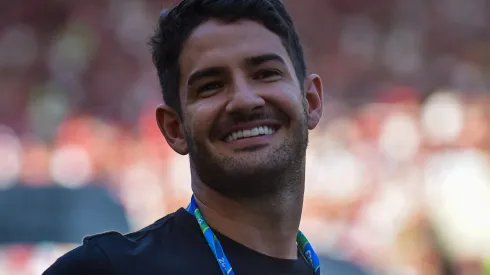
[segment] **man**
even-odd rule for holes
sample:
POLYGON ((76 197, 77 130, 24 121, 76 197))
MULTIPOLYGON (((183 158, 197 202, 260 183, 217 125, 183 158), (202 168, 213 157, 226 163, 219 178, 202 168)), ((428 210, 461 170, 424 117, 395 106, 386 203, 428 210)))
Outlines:
POLYGON ((187 209, 181 209, 136 232, 125 235, 111 232, 85 238, 82 245, 59 259, 43 274, 47 275, 64 274, 266 274, 320 274, 318 258, 307 240, 298 230, 302 211, 305 173, 305 155, 308 139, 308 131, 316 127, 322 115, 322 84, 318 75, 307 75, 302 49, 291 19, 280 0, 185 0, 163 15, 151 43, 154 62, 158 72, 165 103, 157 108, 156 116, 161 132, 172 149, 181 155, 189 154, 191 171, 193 196, 187 209))

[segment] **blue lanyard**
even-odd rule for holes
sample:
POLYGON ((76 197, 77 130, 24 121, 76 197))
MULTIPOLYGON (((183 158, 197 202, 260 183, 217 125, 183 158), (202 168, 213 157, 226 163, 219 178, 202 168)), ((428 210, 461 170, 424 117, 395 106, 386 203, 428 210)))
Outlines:
MULTIPOLYGON (((199 209, 195 200, 194 196, 192 196, 191 201, 186 209, 187 211, 195 217, 210 248, 215 256, 223 275, 233 275, 235 274, 227 258, 219 241, 216 236, 206 222, 201 213, 199 209)), ((319 258, 313 249, 311 245, 302 232, 298 231, 297 237, 296 241, 302 252, 303 256, 311 266, 315 272, 316 275, 320 275, 320 265, 319 258)))

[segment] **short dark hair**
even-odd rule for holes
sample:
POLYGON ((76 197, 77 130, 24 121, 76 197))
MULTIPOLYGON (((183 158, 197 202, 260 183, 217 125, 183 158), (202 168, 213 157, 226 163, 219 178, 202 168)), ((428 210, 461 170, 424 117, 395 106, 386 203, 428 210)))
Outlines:
POLYGON ((266 28, 279 36, 291 59, 297 77, 302 89, 304 88, 304 80, 306 76, 306 67, 303 50, 291 18, 281 0, 183 0, 176 6, 162 13, 154 34, 149 42, 152 54, 153 62, 157 70, 163 98, 166 104, 175 110, 181 117, 182 113, 179 91, 180 71, 179 58, 184 44, 193 31, 201 24, 209 20, 214 19, 226 22, 235 22, 243 19, 255 21, 261 24, 266 28))

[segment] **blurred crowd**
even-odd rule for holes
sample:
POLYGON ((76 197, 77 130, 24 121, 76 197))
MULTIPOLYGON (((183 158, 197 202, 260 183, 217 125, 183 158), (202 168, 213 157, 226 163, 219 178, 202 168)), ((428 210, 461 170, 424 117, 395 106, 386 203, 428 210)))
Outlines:
MULTIPOLYGON (((490 0, 430 0, 316 0, 298 1, 286 0, 303 42, 311 71, 321 74, 325 88, 325 108, 322 126, 311 132, 307 160, 307 185, 304 215, 301 227, 319 252, 356 262, 378 274, 490 274, 490 0)), ((146 42, 151 34, 161 9, 177 1, 89 0, 81 1, 19 0, 0 3, 0 191, 17 185, 34 186, 58 185, 74 189, 96 184, 105 186, 122 202, 132 229, 136 230, 187 204, 191 193, 188 159, 176 154, 168 147, 155 122, 154 109, 161 101, 158 83, 146 42)), ((39 243, 3 246, 0 250, 0 274, 25 275, 38 274, 57 258, 76 244, 39 243)))

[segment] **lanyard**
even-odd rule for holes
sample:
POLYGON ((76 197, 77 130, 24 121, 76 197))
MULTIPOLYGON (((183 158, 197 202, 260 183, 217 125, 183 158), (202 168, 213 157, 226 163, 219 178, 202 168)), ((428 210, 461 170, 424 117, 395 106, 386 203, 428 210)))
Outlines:
MULTIPOLYGON (((191 201, 186 209, 189 213, 193 215, 196 219, 210 248, 215 256, 223 275, 235 275, 235 274, 227 258, 219 241, 216 236, 206 222, 203 217, 199 209, 195 200, 194 196, 192 196, 191 201)), ((320 275, 320 266, 319 259, 308 240, 301 231, 298 231, 297 238, 296 237, 297 244, 300 248, 303 256, 312 267, 316 275, 320 275)))

